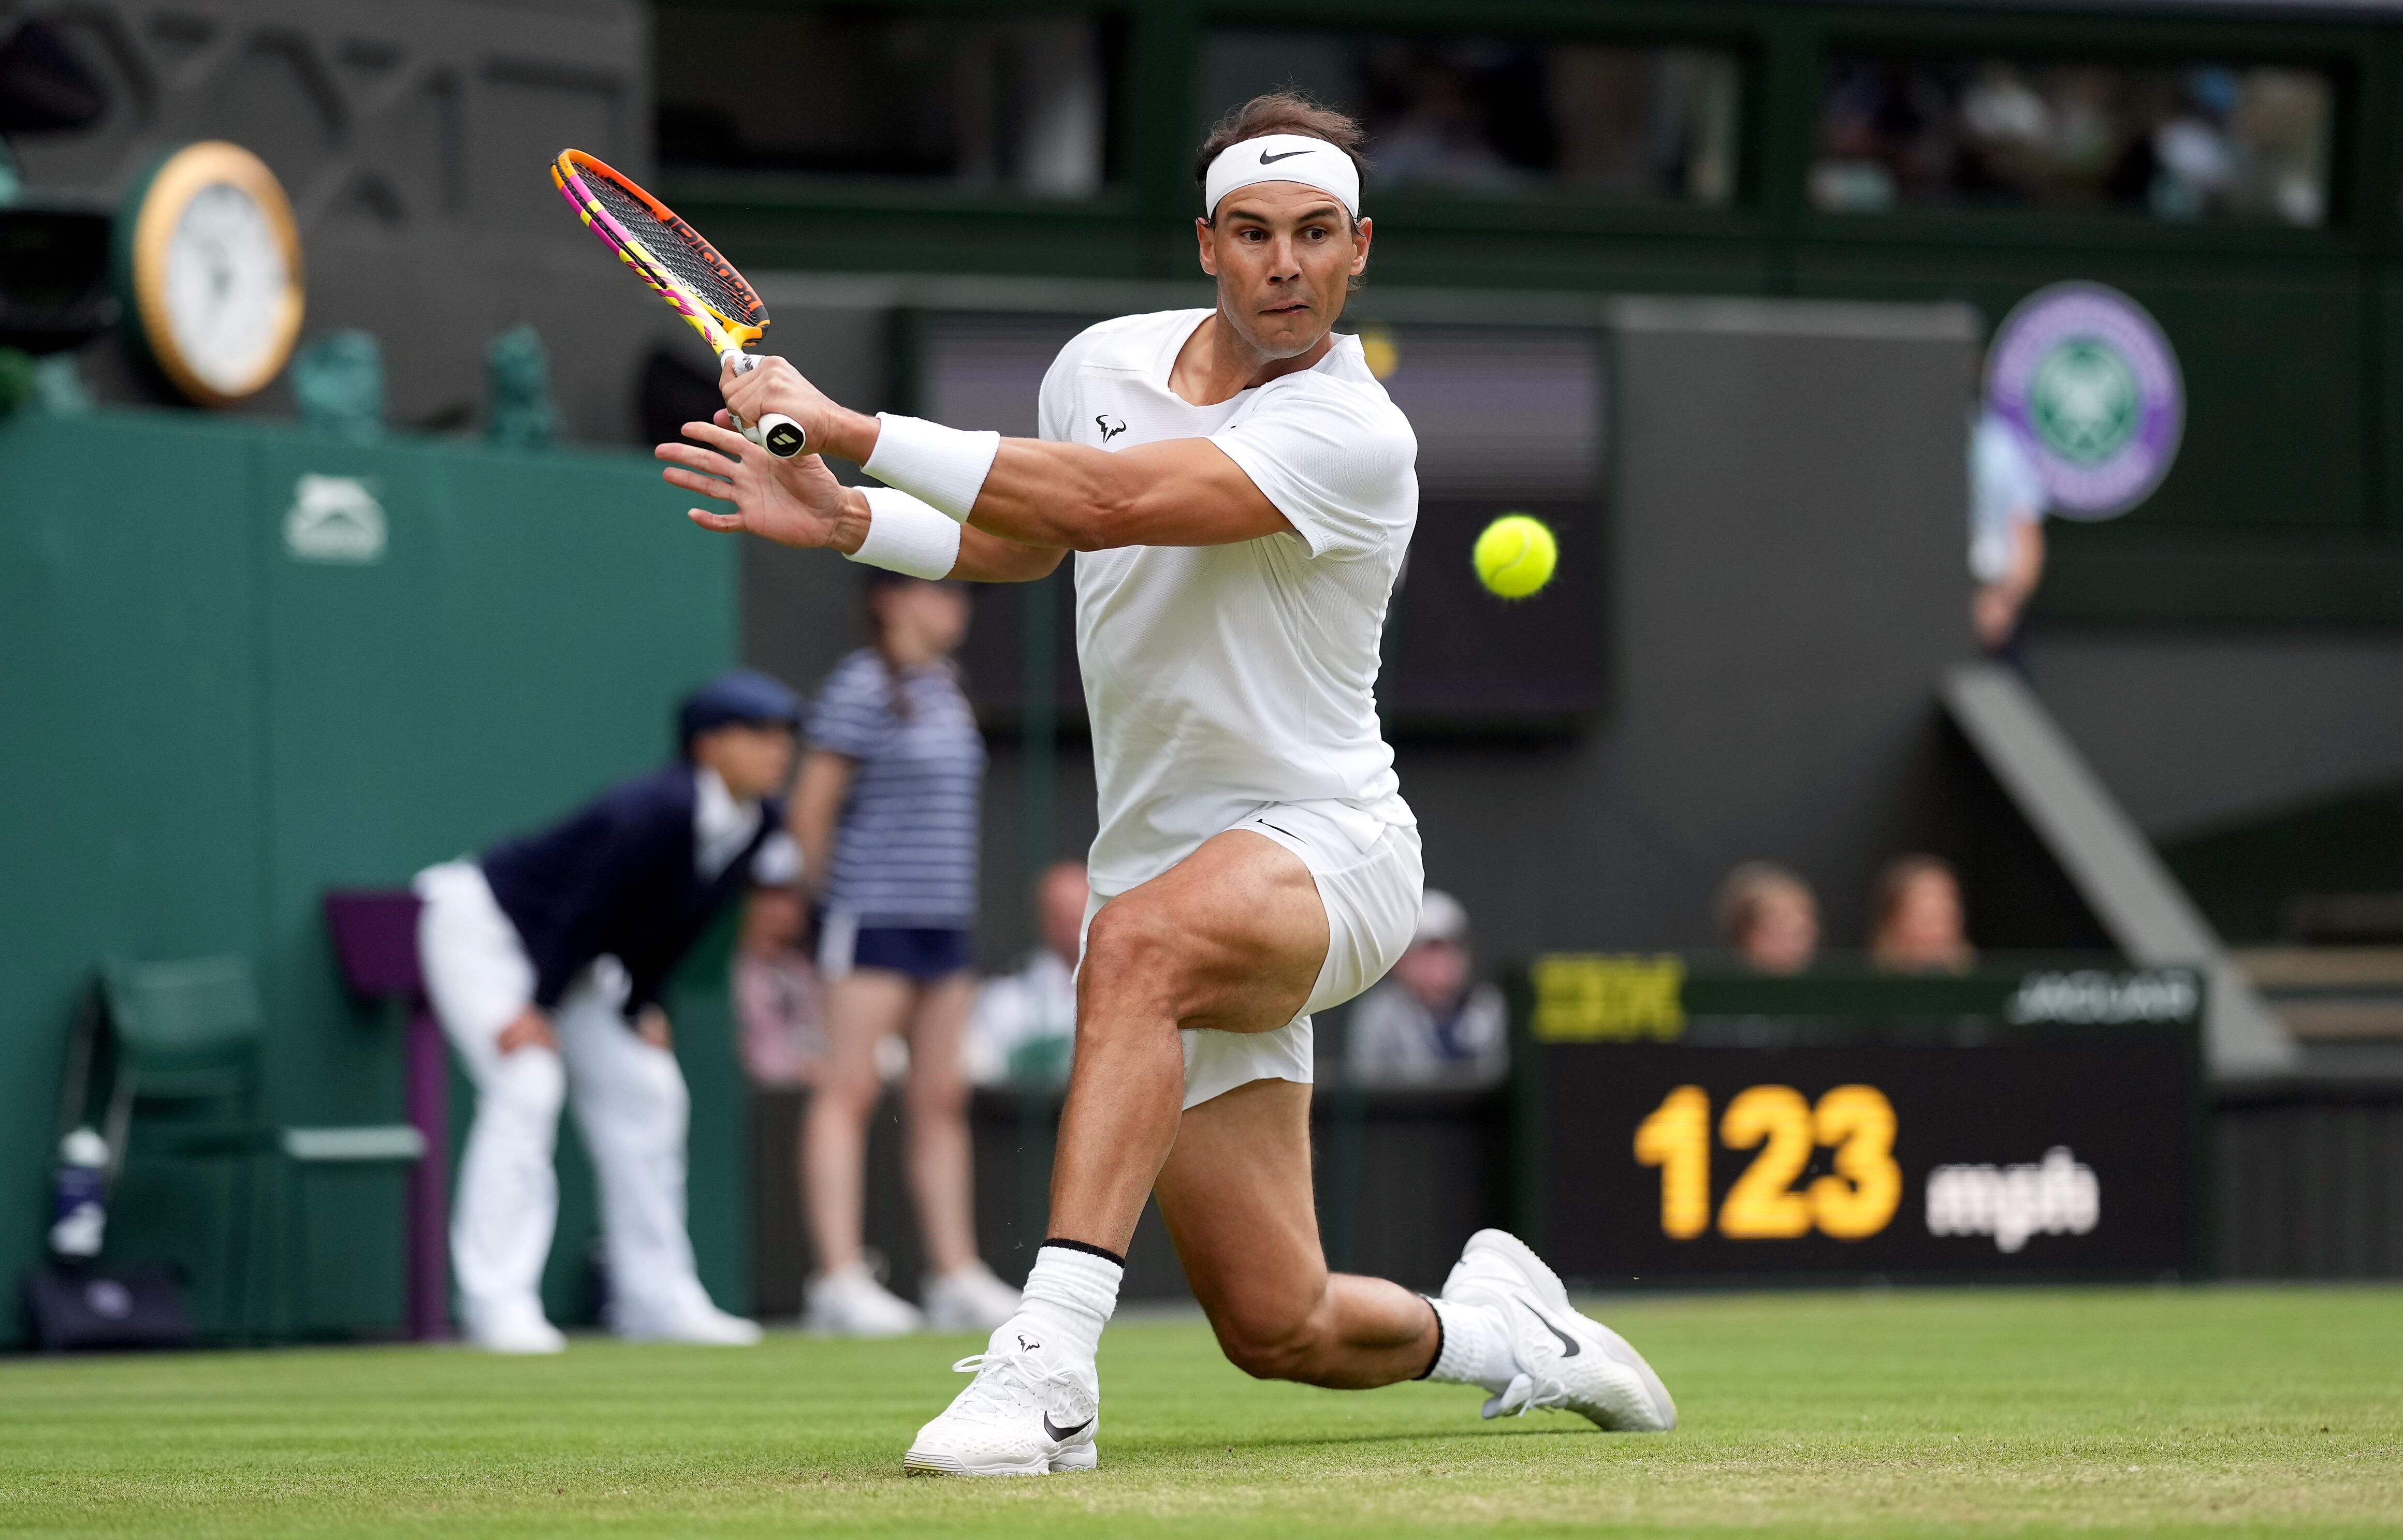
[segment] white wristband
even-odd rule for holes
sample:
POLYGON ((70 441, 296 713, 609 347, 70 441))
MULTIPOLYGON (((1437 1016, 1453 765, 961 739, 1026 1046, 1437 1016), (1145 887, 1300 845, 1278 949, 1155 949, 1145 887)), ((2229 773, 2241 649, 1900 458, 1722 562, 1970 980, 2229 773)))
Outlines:
POLYGON ((955 520, 965 523, 998 451, 1000 435, 994 431, 966 432, 912 417, 878 413, 881 426, 878 441, 862 469, 890 486, 908 492, 955 520))
POLYGON ((947 578, 957 562, 963 526, 909 493, 890 488, 862 488, 870 508, 870 524, 859 549, 848 555, 848 560, 928 580, 947 578))

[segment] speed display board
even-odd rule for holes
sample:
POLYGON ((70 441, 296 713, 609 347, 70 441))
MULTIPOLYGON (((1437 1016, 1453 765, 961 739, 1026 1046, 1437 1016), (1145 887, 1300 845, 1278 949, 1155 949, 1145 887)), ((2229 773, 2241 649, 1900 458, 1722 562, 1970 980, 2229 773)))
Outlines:
POLYGON ((1646 987, 1623 979, 1612 998, 1645 1005, 1627 1031, 1577 1030, 1575 1017, 1545 1016, 1537 986, 1533 1074, 1521 1082, 1539 1161, 1534 1194, 1545 1253, 1564 1274, 1593 1285, 1764 1274, 2146 1276, 2193 1270, 2197 1247, 2200 987, 2185 976, 2095 974, 2085 995, 2033 975, 2011 980, 1943 980, 1951 997, 1855 980, 1843 998, 1791 996, 1814 1014, 1688 1013, 1688 1003, 1713 1006, 1711 980, 1655 975, 1646 987), (2096 998, 2121 1002, 2120 1020, 2062 1021, 2096 998))

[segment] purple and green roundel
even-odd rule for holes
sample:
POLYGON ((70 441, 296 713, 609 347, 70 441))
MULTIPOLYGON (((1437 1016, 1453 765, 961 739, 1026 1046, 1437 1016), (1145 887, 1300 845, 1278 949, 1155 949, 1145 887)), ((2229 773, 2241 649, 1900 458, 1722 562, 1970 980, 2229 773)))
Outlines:
POLYGON ((2022 299, 1999 326, 1990 350, 1986 384, 1987 404, 2017 430, 2047 489, 2052 513, 2095 521, 2125 513, 2156 491, 2175 458, 2183 429, 2183 382, 2175 354, 2155 319, 2131 297, 2100 283, 2072 282, 2049 285, 2022 299))

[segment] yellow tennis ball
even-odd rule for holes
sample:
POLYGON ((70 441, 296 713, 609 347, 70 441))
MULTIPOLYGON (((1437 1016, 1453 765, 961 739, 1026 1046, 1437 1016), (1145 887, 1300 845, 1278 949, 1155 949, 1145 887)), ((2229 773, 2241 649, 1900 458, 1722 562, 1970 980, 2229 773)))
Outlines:
POLYGON ((1473 548, 1473 564, 1487 590, 1502 597, 1513 599, 1528 597, 1542 589, 1552 576, 1559 558, 1554 534, 1543 522, 1525 513, 1507 513, 1494 520, 1479 536, 1473 548))

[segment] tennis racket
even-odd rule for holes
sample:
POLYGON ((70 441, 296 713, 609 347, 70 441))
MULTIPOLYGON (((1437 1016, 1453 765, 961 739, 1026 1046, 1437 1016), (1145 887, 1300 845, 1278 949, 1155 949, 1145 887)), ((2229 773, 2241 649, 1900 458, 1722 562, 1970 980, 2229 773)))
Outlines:
MULTIPOLYGON (((743 350, 771 322, 763 303, 750 284, 704 238, 641 187, 592 156, 567 148, 550 165, 551 180, 586 227, 695 327, 725 365, 747 373, 757 362, 743 350)), ((733 421, 745 437, 782 459, 800 454, 806 444, 806 431, 789 416, 772 412, 752 425, 733 421)))

